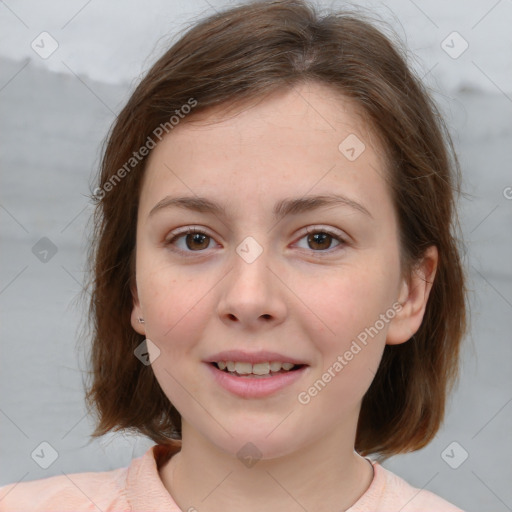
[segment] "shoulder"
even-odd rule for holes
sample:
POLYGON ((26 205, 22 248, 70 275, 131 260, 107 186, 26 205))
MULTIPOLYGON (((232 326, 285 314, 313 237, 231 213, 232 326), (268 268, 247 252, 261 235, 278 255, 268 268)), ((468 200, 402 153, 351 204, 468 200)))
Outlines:
POLYGON ((0 512, 31 512, 38 512, 63 509, 76 511, 95 510, 106 510, 111 508, 122 509, 128 508, 124 493, 124 483, 126 479, 127 467, 105 472, 91 472, 60 475, 32 481, 15 483, 0 487, 0 512))
POLYGON ((462 510, 446 500, 431 492, 423 489, 419 489, 412 486, 399 476, 388 470, 376 462, 372 462, 374 469, 374 478, 370 486, 364 495, 348 510, 351 512, 361 512, 371 510, 382 510, 388 512, 462 512, 462 510))
POLYGON ((109 471, 65 474, 27 482, 20 482, 0 487, 0 512, 47 512, 59 510, 71 510, 78 512, 100 510, 104 512, 124 510, 134 510, 141 511, 154 510, 179 511, 179 509, 164 486, 160 478, 158 468, 180 449, 178 442, 167 445, 155 445, 148 449, 143 456, 133 459, 129 466, 109 471))
POLYGON ((435 494, 427 490, 415 488, 399 476, 379 465, 379 470, 384 473, 387 483, 389 495, 394 501, 401 504, 403 512, 425 512, 429 511, 444 512, 463 512, 459 508, 435 494))

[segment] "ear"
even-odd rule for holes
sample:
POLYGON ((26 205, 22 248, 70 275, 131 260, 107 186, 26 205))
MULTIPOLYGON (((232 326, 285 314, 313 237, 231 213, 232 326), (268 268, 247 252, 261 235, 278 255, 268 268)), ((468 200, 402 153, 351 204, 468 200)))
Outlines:
POLYGON ((402 282, 399 293, 398 301, 402 306, 390 323, 387 334, 386 344, 393 345, 403 343, 407 341, 418 331, 423 319, 428 299, 434 280, 438 263, 438 251, 436 246, 430 246, 425 252, 422 261, 416 265, 408 279, 402 282))
POLYGON ((131 324, 133 328, 136 332, 140 334, 145 335, 145 324, 140 322, 139 319, 143 317, 142 309, 140 305, 137 289, 135 282, 134 281, 130 288, 131 290, 133 301, 133 306, 131 316, 131 324))

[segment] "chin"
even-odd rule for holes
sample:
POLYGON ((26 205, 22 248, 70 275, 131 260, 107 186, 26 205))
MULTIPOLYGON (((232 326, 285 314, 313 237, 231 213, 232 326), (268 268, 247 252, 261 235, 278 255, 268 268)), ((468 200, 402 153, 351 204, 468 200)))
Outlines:
POLYGON ((207 436, 209 442, 215 445, 218 449, 231 456, 238 459, 249 467, 257 460, 269 460, 291 455, 301 448, 301 440, 287 429, 283 428, 279 433, 270 429, 254 428, 254 425, 243 424, 236 429, 230 429, 232 437, 224 432, 222 436, 207 436))

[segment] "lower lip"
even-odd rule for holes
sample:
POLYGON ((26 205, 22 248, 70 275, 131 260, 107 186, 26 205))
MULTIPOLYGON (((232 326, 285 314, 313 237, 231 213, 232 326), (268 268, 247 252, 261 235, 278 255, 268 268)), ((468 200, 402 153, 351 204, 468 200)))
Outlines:
POLYGON ((259 398, 268 396, 296 382, 303 376, 307 369, 307 365, 296 370, 285 373, 280 373, 270 377, 261 378, 247 377, 240 377, 234 376, 224 371, 222 371, 212 364, 206 363, 217 383, 230 392, 243 398, 259 398))

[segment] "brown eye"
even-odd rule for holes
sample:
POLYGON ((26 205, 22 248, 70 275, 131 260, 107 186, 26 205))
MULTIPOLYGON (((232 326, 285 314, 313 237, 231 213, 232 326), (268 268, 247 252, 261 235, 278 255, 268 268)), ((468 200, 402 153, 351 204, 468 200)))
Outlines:
POLYGON ((174 251, 185 255, 189 255, 193 252, 203 252, 210 247, 211 242, 215 242, 212 237, 194 228, 190 228, 180 233, 178 233, 165 242, 165 245, 174 251))
POLYGON ((314 253, 329 253, 334 252, 337 248, 342 249, 346 244, 346 242, 342 235, 331 231, 326 228, 318 228, 314 229, 310 228, 306 230, 306 234, 300 238, 297 244, 301 249, 304 249, 314 253))
POLYGON ((187 248, 191 250, 200 250, 208 248, 210 240, 210 236, 200 233, 193 233, 189 234, 186 234, 185 241, 187 248))
POLYGON ((332 235, 324 232, 319 232, 312 234, 308 235, 308 245, 313 249, 320 250, 324 250, 329 249, 333 239, 332 235))

